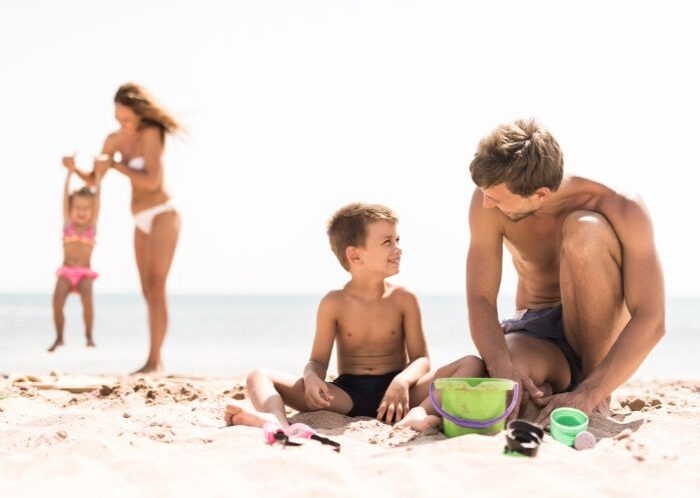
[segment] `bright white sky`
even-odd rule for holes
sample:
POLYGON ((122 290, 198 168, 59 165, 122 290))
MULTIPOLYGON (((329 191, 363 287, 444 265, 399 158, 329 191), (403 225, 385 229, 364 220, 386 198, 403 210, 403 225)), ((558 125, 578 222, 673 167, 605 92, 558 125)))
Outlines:
MULTIPOLYGON (((87 167, 108 132, 114 129, 112 97, 120 83, 132 80, 144 84, 186 124, 190 134, 182 141, 169 141, 165 175, 184 219, 181 239, 169 286, 173 292, 233 292, 316 293, 342 284, 346 276, 328 248, 324 223, 338 206, 357 200, 385 203, 398 211, 404 252, 400 282, 422 293, 463 293, 464 263, 469 238, 466 217, 472 186, 466 169, 479 139, 501 122, 534 115, 550 128, 564 148, 566 169, 641 193, 652 213, 669 294, 699 294, 697 201, 700 184, 698 144, 700 15, 696 2, 572 2, 356 1, 120 1, 116 2, 70 1, 1 2, 0 16, 0 148, 2 152, 0 292, 51 291, 61 258, 61 192, 64 174, 59 157, 77 150, 80 164, 87 167)), ((96 292, 139 291, 132 247, 133 225, 129 210, 129 188, 125 178, 112 172, 104 182, 103 208, 93 266, 100 274, 96 292)), ((512 294, 516 280, 507 266, 502 289, 512 294)))

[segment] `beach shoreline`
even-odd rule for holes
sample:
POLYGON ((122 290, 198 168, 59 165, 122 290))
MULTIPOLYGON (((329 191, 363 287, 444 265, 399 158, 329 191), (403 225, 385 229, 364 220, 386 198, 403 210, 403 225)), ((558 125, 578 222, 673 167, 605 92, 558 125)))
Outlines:
POLYGON ((343 445, 340 454, 312 441, 294 449, 266 445, 261 430, 247 427, 224 427, 222 416, 225 404, 232 399, 243 403, 248 396, 240 378, 196 377, 33 376, 3 375, 0 382, 0 444, 0 495, 14 498, 46 496, 168 496, 443 496, 526 493, 541 496, 652 496, 660 493, 691 497, 700 487, 700 457, 695 450, 700 442, 700 380, 632 381, 615 392, 612 418, 591 417, 591 431, 599 438, 595 449, 578 452, 547 437, 535 459, 503 456, 504 434, 447 439, 440 434, 424 435, 407 429, 399 431, 372 419, 350 418, 326 412, 294 415, 294 420, 304 422, 343 445))

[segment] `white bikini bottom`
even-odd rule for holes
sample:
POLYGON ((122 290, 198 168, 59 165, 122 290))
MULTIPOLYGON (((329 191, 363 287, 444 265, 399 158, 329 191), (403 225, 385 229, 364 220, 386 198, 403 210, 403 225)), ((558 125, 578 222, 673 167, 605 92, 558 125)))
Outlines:
POLYGON ((154 206, 139 212, 133 215, 136 227, 145 234, 150 234, 154 218, 162 213, 174 210, 174 206, 168 200, 168 202, 154 206))

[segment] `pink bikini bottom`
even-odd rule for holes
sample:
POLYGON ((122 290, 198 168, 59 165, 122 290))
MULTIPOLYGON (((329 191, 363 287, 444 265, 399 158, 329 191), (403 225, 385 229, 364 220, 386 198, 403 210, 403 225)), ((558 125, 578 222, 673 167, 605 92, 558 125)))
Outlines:
POLYGON ((55 273, 59 277, 64 277, 70 282, 73 292, 77 292, 77 287, 80 281, 84 278, 89 278, 94 279, 98 277, 98 274, 88 267, 72 266, 63 266, 55 273))

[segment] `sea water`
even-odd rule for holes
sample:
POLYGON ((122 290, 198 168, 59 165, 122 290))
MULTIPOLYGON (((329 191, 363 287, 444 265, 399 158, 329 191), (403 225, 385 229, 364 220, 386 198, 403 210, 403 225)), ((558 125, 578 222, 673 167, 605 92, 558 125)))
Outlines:
MULTIPOLYGON (((321 296, 227 295, 174 295, 169 298, 170 323, 163 351, 163 359, 167 372, 192 375, 237 376, 261 366, 300 374, 308 358, 314 334, 316 309, 321 296)), ((0 294, 0 373, 25 372, 45 374, 52 370, 74 374, 124 374, 139 368, 145 362, 149 346, 146 308, 141 295, 96 294, 94 336, 98 348, 86 348, 80 301, 76 295, 71 295, 66 305, 65 346, 52 353, 46 351, 55 338, 50 294, 0 294)), ((695 315, 700 306, 700 298, 670 298, 667 302, 667 334, 635 374, 639 378, 700 378, 700 325, 695 315)), ((462 296, 419 296, 424 329, 434 367, 468 354, 477 354, 467 327, 466 299, 462 296)), ((505 297, 498 304, 502 320, 512 315, 513 299, 505 297)), ((333 358, 329 371, 337 371, 333 358)))

